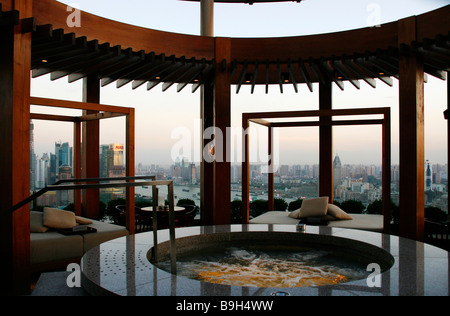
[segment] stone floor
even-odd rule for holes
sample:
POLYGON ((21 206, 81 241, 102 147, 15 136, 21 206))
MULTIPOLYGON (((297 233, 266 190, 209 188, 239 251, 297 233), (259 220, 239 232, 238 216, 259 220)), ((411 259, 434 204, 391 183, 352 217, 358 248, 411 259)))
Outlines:
POLYGON ((71 273, 66 271, 62 271, 60 272, 54 272, 42 273, 39 278, 32 291, 31 296, 87 296, 88 294, 81 288, 69 288, 66 282, 67 278, 71 273))

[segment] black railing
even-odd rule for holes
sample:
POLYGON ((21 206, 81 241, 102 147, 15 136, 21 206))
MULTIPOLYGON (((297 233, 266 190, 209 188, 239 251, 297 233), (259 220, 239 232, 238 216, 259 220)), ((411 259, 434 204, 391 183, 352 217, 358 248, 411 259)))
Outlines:
POLYGON ((155 260, 158 260, 157 242, 156 211, 158 195, 158 191, 157 186, 168 186, 169 216, 170 251, 171 263, 171 272, 176 275, 176 255, 175 232, 174 196, 173 187, 173 181, 162 180, 160 181, 156 181, 154 176, 139 176, 135 177, 98 178, 70 179, 60 180, 53 185, 48 186, 30 196, 2 213, 3 214, 10 212, 11 213, 30 203, 47 192, 52 191, 78 190, 107 188, 152 186, 153 190, 154 223, 155 227, 153 227, 154 242, 155 260), (78 184, 84 182, 126 181, 146 180, 151 179, 154 181, 124 182, 100 183, 96 183, 78 184), (76 183, 74 184, 63 184, 65 183, 76 183))
MULTIPOLYGON (((4 213, 13 212, 30 203, 46 193, 50 191, 80 190, 87 189, 113 188, 116 187, 130 187, 147 186, 155 184, 155 177, 156 176, 138 176, 136 177, 125 177, 103 178, 92 178, 66 179, 57 181, 55 184, 47 186, 5 211, 4 213), (81 184, 79 183, 94 182, 117 181, 124 181, 147 180, 153 180, 150 182, 141 181, 137 182, 123 182, 101 183, 95 183, 81 184), (65 184, 66 183, 76 183, 71 185, 65 184)), ((167 185, 167 181, 163 184, 156 184, 157 185, 167 185)))

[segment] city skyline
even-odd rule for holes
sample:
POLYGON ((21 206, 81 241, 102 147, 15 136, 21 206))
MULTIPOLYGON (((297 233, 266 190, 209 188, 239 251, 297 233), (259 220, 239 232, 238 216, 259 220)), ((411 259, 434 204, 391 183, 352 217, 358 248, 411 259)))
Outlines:
MULTIPOLYGON (((216 4, 215 36, 284 36, 310 34, 365 27, 374 11, 369 10, 372 3, 378 4, 380 23, 384 23, 437 8, 448 3, 448 1, 407 1, 377 1, 347 1, 337 3, 330 1, 308 1, 299 3, 256 4, 252 6, 244 5, 216 4), (308 13, 314 13, 324 2, 329 10, 324 11, 324 17, 329 23, 318 24, 308 13), (253 27, 236 27, 239 17, 230 24, 230 16, 248 15, 247 23, 253 27), (275 26, 265 28, 262 22, 267 15, 273 16, 275 26), (350 5, 354 6, 352 13, 344 9, 350 5)), ((172 164, 171 150, 178 140, 172 138, 172 132, 181 126, 195 136, 195 121, 200 118, 199 92, 192 94, 187 88, 178 94, 173 88, 163 93, 159 88, 148 91, 144 88, 133 90, 128 86, 117 90, 113 84, 101 89, 101 103, 122 106, 130 106, 136 108, 136 163, 172 164)), ((143 8, 142 15, 133 10, 133 16, 119 10, 114 1, 90 1, 78 0, 81 9, 114 19, 162 30, 199 35, 199 3, 176 0, 136 2, 143 8), (158 13, 170 8, 173 19, 158 20, 158 13), (184 19, 176 19, 182 11, 184 19)), ((257 86, 254 94, 244 85, 238 95, 232 85, 232 126, 241 127, 242 112, 268 111, 313 110, 318 109, 318 87, 315 83, 312 94, 305 85, 300 85, 298 94, 288 85, 282 95, 278 86, 271 86, 269 94, 265 94, 264 88, 257 86)), ((390 107, 392 112, 392 164, 398 163, 398 82, 395 78, 392 88, 377 80, 376 90, 362 82, 359 91, 346 81, 342 92, 337 86, 333 86, 333 108, 390 107)), ((446 141, 447 126, 442 113, 447 107, 446 82, 428 75, 428 81, 425 85, 425 155, 427 160, 442 163, 447 162, 446 141)), ((333 151, 351 163, 377 163, 381 161, 381 130, 377 127, 335 127, 333 151)), ((279 163, 318 163, 318 128, 280 130, 279 163)), ((69 84, 61 80, 50 81, 49 76, 32 79, 32 95, 44 97, 81 101, 82 80, 69 84)), ((57 129, 59 138, 71 143, 72 127, 69 123, 35 122, 36 152, 45 152, 55 140, 51 138, 57 129)), ((118 118, 101 121, 101 143, 124 143, 124 119, 118 118)), ((38 107, 32 107, 37 112, 42 110, 38 107)), ((60 1, 69 5, 73 1, 60 1)))

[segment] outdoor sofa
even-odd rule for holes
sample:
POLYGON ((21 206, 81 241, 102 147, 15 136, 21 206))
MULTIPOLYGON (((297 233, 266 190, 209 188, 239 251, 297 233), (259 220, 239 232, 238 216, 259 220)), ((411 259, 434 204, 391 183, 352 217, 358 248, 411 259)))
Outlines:
POLYGON ((49 270, 66 267, 70 263, 77 263, 87 251, 104 242, 117 238, 129 235, 128 230, 124 227, 103 222, 88 219, 76 216, 71 212, 48 208, 44 208, 44 212, 30 212, 30 219, 31 230, 30 237, 30 255, 32 270, 37 271, 49 270), (62 233, 61 230, 66 230, 79 225, 87 225, 94 232, 62 233))
POLYGON ((325 225, 329 227, 335 227, 353 229, 365 230, 377 232, 383 232, 383 215, 359 214, 348 214, 336 205, 330 204, 328 202, 328 197, 319 197, 321 198, 308 199, 304 200, 300 209, 292 212, 270 211, 250 220, 250 224, 265 224, 296 225, 301 221, 306 222, 310 219, 320 219, 321 222, 316 225, 325 225))

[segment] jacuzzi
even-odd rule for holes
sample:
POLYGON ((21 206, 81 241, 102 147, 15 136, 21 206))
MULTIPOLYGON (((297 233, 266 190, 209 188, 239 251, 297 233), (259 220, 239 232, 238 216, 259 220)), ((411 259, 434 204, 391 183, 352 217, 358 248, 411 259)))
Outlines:
POLYGON ((271 296, 281 293, 292 296, 309 295, 344 295, 348 296, 373 295, 393 296, 416 295, 449 295, 449 253, 439 248, 404 238, 379 233, 339 228, 308 226, 305 232, 297 232, 295 225, 230 225, 225 226, 190 227, 176 229, 176 239, 177 261, 182 262, 190 254, 204 254, 220 252, 227 247, 243 246, 278 248, 284 248, 291 252, 313 249, 321 251, 335 250, 339 257, 358 263, 364 268, 371 262, 380 268, 379 275, 374 275, 374 270, 368 268, 365 276, 326 285, 300 286, 264 286, 241 284, 221 284, 205 280, 183 276, 177 267, 177 274, 172 274, 169 269, 161 266, 161 262, 167 261, 170 250, 169 230, 158 231, 158 257, 156 262, 152 259, 153 247, 153 233, 149 232, 116 239, 102 244, 86 253, 81 262, 83 288, 92 295, 149 296, 271 296), (375 277, 379 282, 371 282, 375 277))

